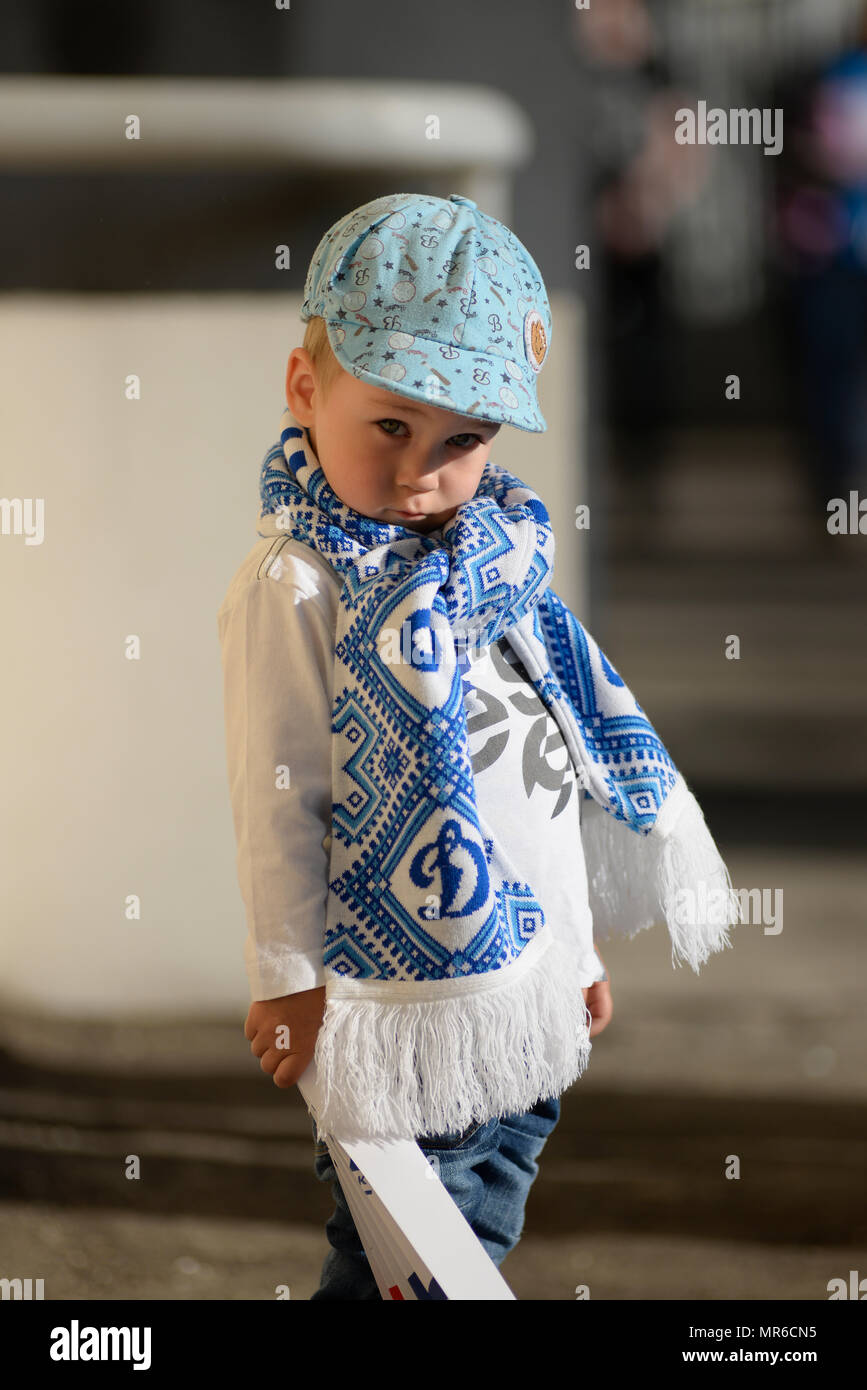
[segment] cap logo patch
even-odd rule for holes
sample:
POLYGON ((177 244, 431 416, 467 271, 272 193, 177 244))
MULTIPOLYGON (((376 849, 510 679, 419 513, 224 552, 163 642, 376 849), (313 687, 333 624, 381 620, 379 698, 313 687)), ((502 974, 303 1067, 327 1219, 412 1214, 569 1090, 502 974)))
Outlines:
POLYGON ((541 315, 536 309, 529 309, 526 314, 524 320, 524 341, 526 356, 533 370, 539 372, 546 357, 548 344, 546 329, 541 315))

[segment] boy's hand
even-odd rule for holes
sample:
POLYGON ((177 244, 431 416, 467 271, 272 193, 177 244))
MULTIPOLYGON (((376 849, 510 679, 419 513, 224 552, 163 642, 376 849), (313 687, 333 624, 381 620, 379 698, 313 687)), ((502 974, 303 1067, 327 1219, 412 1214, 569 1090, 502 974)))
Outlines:
POLYGON ((262 1069, 273 1077, 274 1084, 281 1088, 288 1088, 296 1084, 313 1058, 316 1040, 324 1015, 326 990, 324 986, 274 999, 252 1002, 244 1028, 245 1036, 251 1041, 251 1053, 259 1058, 262 1069), (289 1030, 284 1034, 277 1034, 280 1027, 289 1030))
POLYGON ((611 997, 610 983, 607 979, 602 981, 598 981, 582 990, 585 1002, 590 1012, 592 1020, 588 1037, 592 1038, 605 1028, 613 1015, 613 1005, 611 997))

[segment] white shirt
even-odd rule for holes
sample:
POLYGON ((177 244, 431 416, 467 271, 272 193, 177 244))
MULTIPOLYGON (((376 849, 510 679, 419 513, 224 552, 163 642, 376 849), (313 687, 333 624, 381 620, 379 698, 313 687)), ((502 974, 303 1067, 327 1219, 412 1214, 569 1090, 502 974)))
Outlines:
MULTIPOLYGON (((271 527, 267 518, 259 523, 262 535, 234 575, 217 615, 223 666, 228 779, 237 846, 237 871, 248 924, 244 955, 253 1000, 271 999, 326 984, 323 950, 329 875, 332 792, 331 730, 334 647, 341 577, 321 555, 271 527)), ((604 977, 604 967, 593 947, 592 923, 580 829, 581 790, 559 727, 543 705, 506 638, 488 649, 469 648, 471 667, 462 680, 481 834, 494 835, 520 876, 531 886, 557 936, 569 940, 578 954, 582 986, 604 977)))

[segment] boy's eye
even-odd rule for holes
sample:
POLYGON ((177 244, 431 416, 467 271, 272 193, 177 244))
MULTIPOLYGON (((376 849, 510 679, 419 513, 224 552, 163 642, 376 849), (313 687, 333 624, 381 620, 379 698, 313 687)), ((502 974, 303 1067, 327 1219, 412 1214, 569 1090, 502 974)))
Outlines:
MULTIPOLYGON (((461 432, 451 437, 451 441, 457 441, 466 440, 467 444, 459 444, 460 448, 465 449, 469 447, 472 441, 484 442, 481 436, 468 432, 461 432)), ((402 426, 404 422, 396 419, 386 418, 376 422, 389 436, 394 437, 396 432, 387 427, 390 426, 402 426)))

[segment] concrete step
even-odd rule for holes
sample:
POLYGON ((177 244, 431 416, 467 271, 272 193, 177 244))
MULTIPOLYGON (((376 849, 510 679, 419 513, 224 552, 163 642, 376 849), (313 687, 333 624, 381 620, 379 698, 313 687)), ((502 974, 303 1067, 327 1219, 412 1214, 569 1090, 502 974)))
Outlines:
POLYGON ((593 633, 635 694, 689 780, 725 788, 861 787, 867 779, 867 535, 832 536, 810 500, 784 435, 752 431, 739 438, 691 433, 678 438, 658 478, 645 488, 629 487, 615 465, 610 501, 606 587, 593 633), (726 658, 726 643, 733 634, 741 641, 738 659, 726 658))

